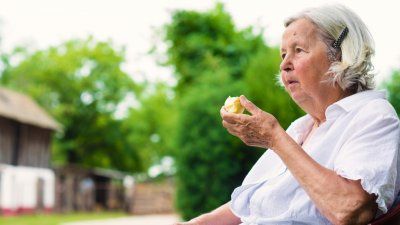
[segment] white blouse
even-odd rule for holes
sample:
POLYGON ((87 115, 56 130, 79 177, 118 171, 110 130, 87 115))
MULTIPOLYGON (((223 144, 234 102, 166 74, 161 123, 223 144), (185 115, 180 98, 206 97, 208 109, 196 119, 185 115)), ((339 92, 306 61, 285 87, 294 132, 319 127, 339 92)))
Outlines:
MULTIPOLYGON (((379 208, 377 216, 386 212, 392 205, 400 187, 400 176, 397 172, 400 168, 400 162, 398 156, 400 133, 399 120, 395 111, 391 105, 385 98, 385 91, 364 91, 345 98, 329 106, 326 111, 326 121, 317 128, 302 147, 314 160, 325 167, 334 171, 343 177, 354 180, 360 179, 365 192, 376 194, 378 197, 376 201, 379 208)), ((242 220, 242 224, 251 225, 286 225, 290 224, 297 225, 303 224, 312 225, 331 224, 318 210, 307 194, 281 160, 272 150, 268 150, 260 158, 246 176, 241 186, 237 187, 232 194, 230 204, 232 212, 242 220)), ((312 116, 306 115, 293 122, 286 131, 300 146, 313 125, 312 116)))

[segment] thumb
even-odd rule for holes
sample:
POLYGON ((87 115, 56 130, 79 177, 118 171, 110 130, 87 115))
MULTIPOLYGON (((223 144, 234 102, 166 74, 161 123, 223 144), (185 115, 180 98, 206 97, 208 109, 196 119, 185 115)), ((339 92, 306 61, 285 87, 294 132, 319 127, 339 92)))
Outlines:
POLYGON ((250 101, 243 95, 241 95, 240 98, 240 102, 244 108, 252 114, 254 114, 260 111, 260 110, 255 104, 250 101))

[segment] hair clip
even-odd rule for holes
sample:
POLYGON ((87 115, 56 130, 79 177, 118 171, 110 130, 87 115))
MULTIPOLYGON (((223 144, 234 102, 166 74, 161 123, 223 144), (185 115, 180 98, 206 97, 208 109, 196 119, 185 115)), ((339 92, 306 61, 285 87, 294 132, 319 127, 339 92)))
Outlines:
POLYGON ((345 27, 339 36, 339 38, 335 41, 333 42, 332 47, 333 47, 337 49, 339 49, 340 48, 342 43, 344 39, 348 33, 348 31, 349 31, 347 27, 345 27))

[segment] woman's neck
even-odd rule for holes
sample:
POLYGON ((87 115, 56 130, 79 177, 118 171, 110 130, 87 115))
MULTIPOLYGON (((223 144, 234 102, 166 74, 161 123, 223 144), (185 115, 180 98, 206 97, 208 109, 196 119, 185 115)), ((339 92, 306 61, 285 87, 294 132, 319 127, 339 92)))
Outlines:
POLYGON ((301 108, 310 115, 313 119, 316 126, 318 126, 324 122, 326 121, 326 110, 329 106, 338 101, 350 95, 350 94, 342 90, 338 87, 331 89, 323 94, 318 95, 301 105, 301 108), (328 93, 330 94, 325 94, 328 93))

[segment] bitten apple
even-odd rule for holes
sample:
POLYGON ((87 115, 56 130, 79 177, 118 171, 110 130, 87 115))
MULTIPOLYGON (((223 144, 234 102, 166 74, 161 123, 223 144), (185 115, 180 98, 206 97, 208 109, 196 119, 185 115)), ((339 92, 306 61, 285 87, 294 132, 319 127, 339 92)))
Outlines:
POLYGON ((229 96, 226 100, 224 106, 225 110, 227 110, 229 112, 239 114, 244 112, 244 107, 241 105, 239 97, 231 97, 229 96))

